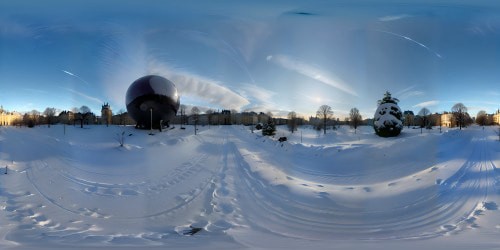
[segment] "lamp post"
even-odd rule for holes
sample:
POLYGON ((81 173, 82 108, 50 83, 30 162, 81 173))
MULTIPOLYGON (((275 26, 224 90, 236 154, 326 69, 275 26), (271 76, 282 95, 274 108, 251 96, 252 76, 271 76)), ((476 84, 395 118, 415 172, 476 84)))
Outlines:
POLYGON ((152 128, 152 123, 153 125, 152 120, 152 108, 150 108, 150 134, 148 135, 153 135, 152 128))

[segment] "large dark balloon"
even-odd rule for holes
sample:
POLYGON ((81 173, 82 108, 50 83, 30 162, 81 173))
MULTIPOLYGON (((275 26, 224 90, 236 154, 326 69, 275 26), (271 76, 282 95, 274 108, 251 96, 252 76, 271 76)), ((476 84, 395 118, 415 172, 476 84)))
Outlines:
POLYGON ((128 113, 137 122, 137 127, 147 129, 151 128, 151 120, 153 128, 159 128, 161 123, 163 125, 167 125, 177 112, 180 102, 177 90, 174 84, 165 78, 155 75, 149 75, 140 78, 133 82, 126 92, 126 105, 128 113))

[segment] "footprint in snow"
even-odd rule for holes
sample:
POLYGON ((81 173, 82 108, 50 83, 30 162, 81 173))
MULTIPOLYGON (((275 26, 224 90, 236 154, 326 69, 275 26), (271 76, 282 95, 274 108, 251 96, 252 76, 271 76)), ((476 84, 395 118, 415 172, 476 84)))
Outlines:
POLYGON ((318 195, 319 198, 327 198, 331 195, 327 192, 319 192, 318 195))
POLYGON ((441 226, 441 229, 448 231, 451 231, 456 229, 458 227, 455 225, 448 224, 446 225, 441 226))

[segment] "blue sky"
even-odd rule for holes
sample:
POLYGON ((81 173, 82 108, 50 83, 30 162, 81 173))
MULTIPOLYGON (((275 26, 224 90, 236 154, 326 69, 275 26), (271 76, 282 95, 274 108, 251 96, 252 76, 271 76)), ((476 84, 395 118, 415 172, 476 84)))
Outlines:
POLYGON ((101 104, 108 101, 115 112, 125 108, 125 94, 129 85, 139 77, 150 74, 162 75, 175 83, 180 93, 182 104, 207 108, 263 111, 285 116, 290 110, 307 117, 314 114, 320 105, 331 105, 337 118, 346 116, 351 108, 357 107, 365 118, 373 117, 377 102, 387 90, 400 100, 400 108, 417 112, 425 106, 433 113, 447 111, 457 102, 465 103, 473 117, 480 109, 492 113, 500 108, 500 4, 493 1, 407 1, 289 1, 154 1, 20 1, 2 2, 0 10, 0 104, 10 111, 44 110, 47 106, 65 110, 86 105, 99 114, 101 104))

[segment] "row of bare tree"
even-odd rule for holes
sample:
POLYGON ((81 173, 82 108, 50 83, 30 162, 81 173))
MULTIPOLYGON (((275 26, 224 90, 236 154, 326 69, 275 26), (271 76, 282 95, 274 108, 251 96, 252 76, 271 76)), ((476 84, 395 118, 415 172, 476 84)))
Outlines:
POLYGON ((72 116, 71 118, 67 117, 64 117, 64 115, 70 113, 67 111, 63 111, 56 115, 58 111, 54 108, 48 107, 42 112, 37 111, 39 110, 33 110, 24 114, 21 119, 14 120, 14 125, 33 127, 39 125, 47 125, 50 129, 50 126, 59 122, 66 123, 68 124, 72 122, 73 123, 79 122, 81 127, 83 128, 83 124, 91 119, 91 117, 95 117, 90 108, 84 105, 79 108, 74 108, 71 110, 72 116))

